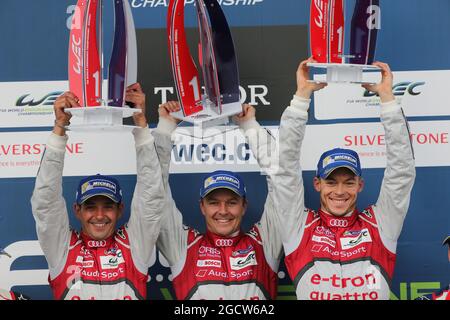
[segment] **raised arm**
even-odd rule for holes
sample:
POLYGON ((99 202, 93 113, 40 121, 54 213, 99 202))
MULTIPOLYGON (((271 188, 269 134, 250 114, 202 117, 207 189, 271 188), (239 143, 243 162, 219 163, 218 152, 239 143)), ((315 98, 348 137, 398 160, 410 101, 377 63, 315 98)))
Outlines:
POLYGON ((79 107, 78 100, 71 92, 67 92, 57 98, 54 105, 55 121, 54 129, 47 142, 46 146, 37 175, 34 190, 31 199, 31 203, 33 216, 36 222, 36 229, 39 242, 47 260, 51 278, 54 279, 63 269, 66 261, 70 239, 70 232, 68 214, 65 200, 62 195, 62 179, 66 146, 68 137, 65 133, 65 126, 69 124, 71 115, 64 112, 64 107, 79 107))
POLYGON ((410 139, 410 134, 407 122, 402 109, 396 101, 392 92, 393 76, 388 64, 378 62, 373 63, 382 69, 382 79, 380 83, 375 85, 365 85, 364 87, 369 90, 378 93, 381 99, 381 121, 385 131, 387 156, 387 162, 379 197, 374 208, 375 214, 383 240, 390 250, 395 251, 395 246, 400 233, 409 207, 410 195, 415 179, 415 167, 413 150, 410 139))
POLYGON ((247 140, 251 150, 259 165, 262 173, 266 175, 268 191, 264 207, 264 210, 259 222, 256 225, 262 238, 265 254, 274 270, 278 269, 278 264, 282 254, 282 244, 279 223, 279 218, 275 211, 274 196, 274 188, 276 188, 273 183, 272 174, 277 170, 276 151, 277 146, 275 139, 268 130, 260 126, 255 117, 255 107, 244 103, 242 113, 234 117, 234 121, 239 124, 240 128, 247 140))
POLYGON ((309 82, 309 70, 307 66, 307 62, 314 62, 311 58, 301 62, 296 73, 297 83, 297 90, 290 104, 283 113, 280 121, 279 138, 279 169, 274 176, 274 184, 277 186, 275 190, 276 198, 275 197, 277 212, 280 218, 282 238, 286 255, 290 254, 298 245, 301 238, 301 231, 307 217, 307 213, 304 202, 304 189, 301 169, 300 164, 301 148, 305 132, 306 123, 308 118, 308 112, 310 101, 310 97, 314 91, 321 89, 326 85, 309 82))
POLYGON ((145 97, 139 84, 135 84, 127 88, 126 100, 133 103, 141 112, 133 116, 134 122, 138 128, 133 129, 136 151, 137 182, 135 188, 131 205, 131 209, 130 218, 127 224, 127 230, 130 240, 132 258, 140 272, 146 274, 149 267, 151 259, 160 228, 161 220, 165 203, 165 192, 162 177, 161 169, 154 142, 154 139, 150 132, 145 115, 145 97))
POLYGON ((177 126, 177 122, 170 114, 170 112, 178 111, 180 107, 178 102, 170 101, 159 106, 158 110, 159 116, 159 122, 157 128, 152 132, 155 139, 157 151, 159 157, 162 170, 166 196, 164 211, 164 215, 161 226, 161 231, 157 243, 157 248, 160 250, 171 266, 175 266, 179 262, 184 259, 187 247, 187 229, 183 224, 183 218, 172 197, 171 190, 169 183, 169 172, 171 159, 171 155, 173 143, 171 137, 177 126))

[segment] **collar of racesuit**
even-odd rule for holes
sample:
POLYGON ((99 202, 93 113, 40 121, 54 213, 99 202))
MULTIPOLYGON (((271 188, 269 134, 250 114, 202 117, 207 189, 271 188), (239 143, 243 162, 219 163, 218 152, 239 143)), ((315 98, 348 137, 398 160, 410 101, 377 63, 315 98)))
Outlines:
POLYGON ((346 216, 339 217, 329 214, 326 213, 319 209, 318 213, 319 213, 321 220, 325 222, 326 225, 330 228, 347 228, 353 225, 357 219, 358 213, 359 212, 355 209, 350 215, 346 216))
POLYGON ((206 233, 206 237, 217 247, 231 247, 235 246, 242 236, 242 232, 240 231, 237 232, 237 235, 230 237, 226 237, 215 234, 213 232, 207 231, 206 233))
POLYGON ((80 234, 80 237, 86 247, 95 249, 96 248, 106 248, 111 246, 115 233, 106 239, 100 240, 93 239, 82 231, 80 234))

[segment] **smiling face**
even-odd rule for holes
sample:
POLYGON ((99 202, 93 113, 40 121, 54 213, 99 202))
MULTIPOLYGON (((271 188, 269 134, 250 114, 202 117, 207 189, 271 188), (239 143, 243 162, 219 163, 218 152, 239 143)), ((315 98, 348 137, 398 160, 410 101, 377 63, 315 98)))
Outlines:
POLYGON ((74 204, 74 209, 76 217, 81 223, 82 231, 93 239, 98 240, 105 240, 113 234, 115 230, 117 222, 123 214, 123 203, 117 204, 109 198, 101 195, 87 199, 82 205, 74 204))
POLYGON ((247 201, 230 190, 226 189, 218 189, 213 191, 200 201, 200 208, 205 218, 208 231, 218 235, 227 237, 232 235, 240 229, 241 222, 247 207, 247 201))
POLYGON ((339 217, 353 211, 356 207, 357 194, 362 191, 364 184, 363 179, 355 174, 347 168, 339 168, 335 170, 325 179, 314 177, 314 187, 316 191, 320 192, 321 210, 332 215, 339 217))

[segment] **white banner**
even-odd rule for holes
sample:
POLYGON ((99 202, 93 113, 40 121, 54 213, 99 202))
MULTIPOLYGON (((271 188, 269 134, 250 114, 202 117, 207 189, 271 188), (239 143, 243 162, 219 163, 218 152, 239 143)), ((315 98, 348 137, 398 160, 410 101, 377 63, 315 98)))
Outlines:
MULTIPOLYGON (((436 71, 414 71, 394 72, 394 94, 403 107, 406 116, 450 116, 450 99, 448 99, 448 95, 450 79, 450 70, 440 70, 436 71)), ((359 85, 351 84, 329 84, 328 87, 315 93, 315 117, 320 120, 339 119, 370 118, 379 118, 379 111, 380 99, 372 93, 366 92, 366 90, 359 85)), ((364 80, 378 82, 381 78, 380 72, 364 73, 364 80)), ((324 75, 315 75, 313 79, 324 79, 324 75)))
POLYGON ((59 95, 68 90, 68 81, 34 81, 32 82, 0 82, 0 127, 4 128, 19 127, 32 127, 53 126, 54 117, 53 112, 53 103, 59 95))
MULTIPOLYGON (((85 133, 69 132, 70 137, 67 147, 64 176, 81 176, 99 173, 110 175, 136 174, 134 140, 131 133, 85 133)), ((196 139, 183 135, 177 135, 172 155, 171 173, 202 173, 221 169, 245 172, 258 172, 259 168, 240 131, 234 130, 221 135, 206 139, 196 139)), ((308 125, 303 145, 301 163, 304 170, 315 170, 317 162, 323 151, 336 147, 343 147, 353 149, 359 153, 363 168, 383 168, 386 164, 384 131, 380 123, 351 123, 353 124, 308 125)), ((35 177, 49 132, 8 132, 0 134, 0 178, 27 177, 35 177)), ((450 166, 450 152, 449 141, 450 121, 419 121, 410 123, 412 140, 415 151, 417 167, 427 167, 450 166)), ((270 129, 275 138, 278 134, 278 127, 271 125, 270 129)))

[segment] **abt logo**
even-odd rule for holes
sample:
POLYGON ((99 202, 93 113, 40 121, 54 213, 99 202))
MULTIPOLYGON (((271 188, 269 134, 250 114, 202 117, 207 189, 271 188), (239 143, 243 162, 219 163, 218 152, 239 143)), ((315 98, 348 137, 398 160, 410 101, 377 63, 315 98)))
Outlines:
MULTIPOLYGON (((423 86, 427 83, 425 82, 401 82, 399 83, 394 85, 393 88, 393 92, 395 96, 403 96, 407 93, 412 96, 417 96, 421 94, 423 92, 421 92, 419 87, 423 86)), ((364 95, 364 97, 370 97, 377 96, 377 94, 376 93, 365 90, 364 95)))

